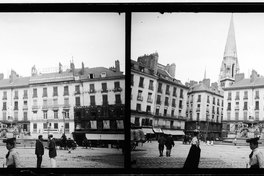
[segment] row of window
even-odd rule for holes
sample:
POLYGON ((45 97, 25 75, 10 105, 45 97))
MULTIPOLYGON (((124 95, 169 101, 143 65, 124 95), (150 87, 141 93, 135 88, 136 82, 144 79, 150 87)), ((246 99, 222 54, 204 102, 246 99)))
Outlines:
MULTIPOLYGON (((248 111, 244 111, 243 114, 243 120, 245 121, 250 120, 254 120, 254 117, 252 116, 248 116, 248 111)), ((237 110, 235 113, 235 120, 238 121, 239 119, 239 113, 237 110)), ((231 120, 231 113, 229 110, 227 113, 227 120, 231 120)), ((255 120, 259 120, 259 113, 257 110, 255 113, 255 120)))
MULTIPOLYGON (((238 90, 236 93, 235 100, 240 100, 240 93, 238 90)), ((259 90, 256 90, 255 93, 255 99, 259 99, 259 90)), ((244 91, 244 94, 243 99, 248 99, 248 91, 244 91)), ((228 92, 228 95, 227 100, 231 100, 232 98, 232 92, 228 92)))
MULTIPOLYGON (((209 118, 209 115, 206 116, 206 121, 219 122, 220 122, 219 119, 220 116, 218 115, 212 115, 211 121, 209 118)), ((196 116, 196 121, 200 121, 201 120, 200 117, 200 113, 197 113, 196 116)), ((193 120, 193 115, 194 114, 190 113, 190 120, 193 120)), ((222 116, 221 116, 222 118, 224 117, 222 116)))
MULTIPOLYGON (((44 130, 53 129, 58 129, 58 123, 53 123, 53 127, 52 128, 52 123, 43 123, 38 125, 42 125, 42 126, 44 130)), ((33 131, 36 132, 37 130, 38 124, 37 123, 33 123, 33 131)), ((69 123, 65 123, 65 131, 69 131, 69 123)))
MULTIPOLYGON (((144 81, 144 77, 140 77, 139 82, 139 83, 138 87, 143 88, 145 88, 144 81)), ((154 90, 154 82, 153 80, 149 80, 149 84, 148 89, 150 90, 154 90)), ((166 85, 166 90, 165 94, 168 95, 170 95, 170 85, 166 85)), ((159 83, 158 86, 158 93, 162 93, 162 83, 159 83)), ((131 86, 134 86, 134 76, 135 75, 131 74, 131 86)), ((176 92, 177 88, 175 87, 173 87, 173 93, 172 95, 176 97, 177 96, 176 92)), ((183 98, 183 89, 180 89, 180 98, 183 98)))
POLYGON ((100 130, 105 129, 113 129, 111 130, 120 129, 124 129, 124 125, 123 120, 90 120, 86 121, 82 123, 78 123, 78 121, 75 125, 75 129, 77 130, 88 129, 96 129, 100 130))
MULTIPOLYGON (((69 86, 64 86, 64 89, 63 96, 68 96, 69 94, 69 86)), ((114 82, 114 88, 115 90, 119 90, 120 88, 120 82, 118 81, 116 82, 114 82)), ((88 85, 90 86, 89 92, 92 93, 96 92, 95 91, 95 85, 93 84, 88 85)), ((102 83, 102 92, 107 92, 107 83, 102 83)), ((44 87, 42 97, 48 97, 47 87, 44 87)), ((53 96, 58 96, 58 87, 53 87, 53 96)), ((38 97, 37 88, 33 88, 33 98, 37 98, 38 97)), ((77 85, 75 87, 75 94, 80 94, 80 87, 81 86, 77 85)), ((27 99, 28 97, 28 90, 24 90, 23 99, 27 99)), ((18 99, 19 98, 18 91, 17 89, 15 92, 14 99, 18 99)), ((3 100, 6 100, 7 98, 7 91, 4 91, 3 94, 3 100)))
MULTIPOLYGON (((217 98, 213 97, 212 105, 213 103, 215 106, 216 102, 217 100, 217 105, 220 106, 220 99, 215 99, 217 98)), ((197 102, 201 102, 201 95, 198 95, 198 97, 197 102)), ((207 99, 207 103, 210 103, 210 97, 208 94, 207 99)), ((191 104, 193 101, 193 96, 192 94, 190 101, 191 104)), ((222 107, 223 105, 223 99, 222 101, 222 107)))
MULTIPOLYGON (((255 101, 255 106, 254 110, 259 110, 259 101, 255 101)), ((244 110, 248 110, 248 102, 244 102, 243 109, 244 110)), ((228 102, 227 106, 227 110, 230 111, 231 111, 231 102, 228 102)), ((236 109, 234 110, 239 110, 239 102, 234 102, 236 103, 234 108, 236 109)))
MULTIPOLYGON (((121 96, 120 94, 116 94, 115 97, 115 104, 121 104, 121 96)), ((108 103, 108 95, 102 95, 103 105, 107 105, 108 103)), ((96 106, 95 96, 90 96, 90 105, 95 106, 96 106)), ((80 97, 75 97, 75 106, 81 106, 80 97)), ((43 102, 43 108, 49 106, 47 105, 51 105, 51 102, 49 102, 49 104, 47 99, 44 99, 43 102)), ((64 105, 69 106, 69 98, 64 98, 64 105)), ((35 109, 38 105, 38 103, 37 99, 34 99, 33 102, 33 106, 35 109)), ((15 101, 14 104, 14 110, 19 110, 18 107, 18 101, 15 101)), ((58 106, 58 99, 53 99, 53 106, 58 106)), ((27 100, 23 101, 23 110, 28 105, 27 100)), ((1 110, 7 110, 7 102, 3 102, 3 109, 1 110)))

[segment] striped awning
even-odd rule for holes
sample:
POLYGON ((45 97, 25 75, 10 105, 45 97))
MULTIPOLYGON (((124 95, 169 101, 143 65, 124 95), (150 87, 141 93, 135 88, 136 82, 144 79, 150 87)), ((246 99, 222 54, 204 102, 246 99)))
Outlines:
POLYGON ((154 134, 153 130, 151 129, 153 128, 142 128, 142 129, 145 135, 146 134, 154 134))
POLYGON ((163 129, 163 131, 165 134, 178 135, 185 135, 185 133, 181 130, 169 130, 163 129))
POLYGON ((156 133, 163 133, 163 131, 159 128, 153 128, 153 131, 156 133))
POLYGON ((89 140, 124 140, 124 134, 85 134, 86 138, 89 140))

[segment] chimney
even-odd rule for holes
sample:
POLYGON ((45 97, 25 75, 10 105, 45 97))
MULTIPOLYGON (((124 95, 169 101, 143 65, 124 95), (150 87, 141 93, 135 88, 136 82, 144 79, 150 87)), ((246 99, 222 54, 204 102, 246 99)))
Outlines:
POLYGON ((154 75, 158 74, 157 73, 157 69, 158 59, 159 56, 157 52, 156 52, 153 54, 152 67, 154 71, 154 75))
POLYGON ((2 73, 0 73, 0 80, 3 80, 4 78, 4 74, 2 73))
POLYGON ((244 77, 244 73, 239 73, 235 75, 235 82, 237 82, 243 80, 245 76, 244 77))
POLYGON ((73 62, 73 60, 70 64, 70 71, 73 72, 73 76, 75 72, 75 66, 73 62))
POLYGON ((207 87, 210 87, 210 79, 204 79, 203 82, 207 87))
POLYGON ((197 84, 197 81, 195 81, 191 80, 190 83, 190 85, 191 87, 197 84))
POLYGON ((254 82, 257 78, 259 76, 258 73, 254 70, 253 69, 250 77, 250 82, 254 82))
POLYGON ((168 67, 168 71, 170 75, 174 78, 175 78, 175 74, 176 66, 174 63, 172 64, 168 67))
POLYGON ((84 75, 84 63, 82 61, 82 65, 81 74, 84 75))
POLYGON ((59 73, 62 73, 62 65, 59 61, 59 73))
POLYGON ((218 89, 218 83, 216 82, 212 83, 211 82, 211 87, 214 89, 218 89))
POLYGON ((9 81, 10 83, 14 81, 14 79, 18 78, 20 76, 13 70, 11 70, 11 73, 9 77, 10 80, 9 81))
POLYGON ((120 72, 120 65, 119 60, 116 60, 115 63, 115 68, 116 72, 120 72))

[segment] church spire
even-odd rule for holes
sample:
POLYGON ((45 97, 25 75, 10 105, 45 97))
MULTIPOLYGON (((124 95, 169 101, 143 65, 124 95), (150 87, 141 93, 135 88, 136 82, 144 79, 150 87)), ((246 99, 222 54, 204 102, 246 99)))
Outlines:
POLYGON ((233 18, 233 14, 232 14, 230 23, 229 30, 226 43, 225 47, 224 56, 225 57, 232 57, 236 58, 237 56, 236 44, 235 35, 234 27, 233 18))
POLYGON ((234 26, 233 19, 233 15, 232 13, 229 29, 227 39, 225 47, 224 55, 221 67, 219 79, 219 82, 222 88, 227 87, 232 85, 235 79, 235 76, 238 72, 239 74, 239 67, 238 63, 237 54, 236 44, 234 26))

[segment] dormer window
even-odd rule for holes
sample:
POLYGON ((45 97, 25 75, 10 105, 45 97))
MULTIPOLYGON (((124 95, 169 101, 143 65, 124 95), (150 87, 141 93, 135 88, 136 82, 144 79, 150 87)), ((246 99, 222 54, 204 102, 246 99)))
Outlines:
POLYGON ((106 72, 102 72, 101 75, 102 78, 106 77, 106 72))
POLYGON ((89 78, 92 79, 94 78, 94 74, 89 74, 89 78))

